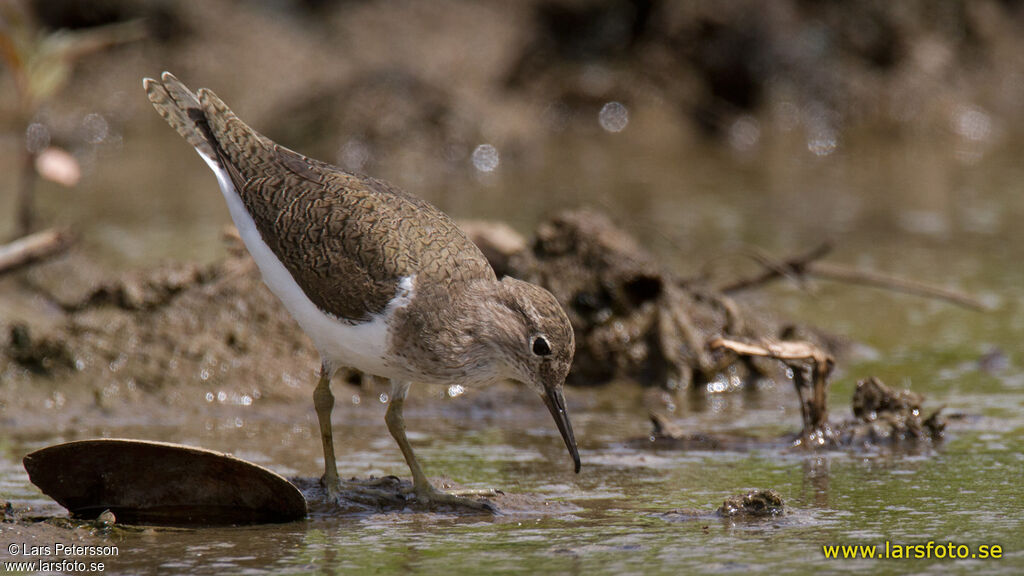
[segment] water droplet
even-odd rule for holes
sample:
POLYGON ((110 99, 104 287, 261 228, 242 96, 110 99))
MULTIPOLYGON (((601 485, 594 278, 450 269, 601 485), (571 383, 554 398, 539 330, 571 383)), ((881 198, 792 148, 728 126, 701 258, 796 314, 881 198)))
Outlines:
POLYGON ((359 394, 353 394, 351 397, 351 401, 353 405, 359 405, 361 401, 361 398, 359 394))
POLYGON ((109 363, 108 367, 111 372, 116 372, 126 365, 128 360, 126 356, 122 354, 115 359, 109 363))
POLYGON ((218 391, 216 396, 218 402, 223 403, 227 398, 227 394, 223 391, 218 391))
POLYGON ((719 375, 713 380, 705 385, 707 392, 715 394, 724 392, 727 390, 728 384, 727 377, 723 375, 719 375))
POLYGON ((199 376, 201 381, 205 381, 209 379, 210 375, 209 369, 205 368, 201 368, 199 376))
POLYGON ((601 126, 605 130, 613 133, 617 133, 625 129, 629 121, 629 113, 627 107, 617 101, 613 101, 605 104, 599 112, 598 119, 601 126))
POLYGON ((345 169, 353 171, 361 171, 372 156, 369 146, 362 140, 358 138, 353 138, 344 143, 338 153, 339 162, 345 169))
POLYGON ((47 126, 41 123, 31 123, 26 130, 26 147, 29 152, 35 154, 40 152, 49 146, 50 140, 50 132, 47 126))
POLYGON ((472 163, 477 170, 483 172, 492 172, 500 165, 500 156, 498 151, 492 144, 482 144, 476 147, 472 155, 472 163))
POLYGON ((383 403, 387 403, 389 400, 389 395, 385 393, 381 393, 379 396, 379 400, 383 405, 383 403))
POLYGON ((453 384, 448 387, 447 392, 448 396, 453 398, 461 395, 465 392, 465 388, 461 385, 457 384, 453 384))
POLYGON ((824 126, 815 129, 809 138, 807 144, 809 151, 820 157, 828 156, 834 152, 838 145, 835 131, 831 127, 824 126))
POLYGON ((250 396, 246 394, 247 395, 242 395, 240 399, 240 404, 244 406, 250 406, 253 402, 253 398, 250 396))
POLYGON ((958 106, 954 113, 954 130, 961 136, 967 139, 975 141, 983 141, 988 139, 992 131, 993 124, 990 116, 978 107, 972 106, 958 106))
POLYGON ((731 146, 735 149, 742 152, 750 150, 757 146, 760 138, 760 130, 759 125, 756 119, 750 116, 741 116, 734 121, 729 128, 728 139, 731 146))
POLYGON ((215 397, 213 393, 214 392, 207 392, 205 395, 205 399, 208 403, 212 403, 214 401, 215 397))
POLYGON ((98 144, 106 140, 109 134, 109 126, 106 120, 101 114, 95 113, 90 113, 83 117, 82 122, 82 130, 85 140, 94 144, 98 144))

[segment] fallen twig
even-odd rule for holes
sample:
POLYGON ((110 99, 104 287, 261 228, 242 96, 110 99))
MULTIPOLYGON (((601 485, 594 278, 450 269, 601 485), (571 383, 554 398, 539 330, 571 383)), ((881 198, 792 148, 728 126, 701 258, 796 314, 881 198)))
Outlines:
POLYGON ((803 424, 800 444, 810 447, 834 444, 834 435, 828 424, 827 403, 827 380, 834 366, 834 359, 827 353, 812 343, 799 341, 775 341, 763 340, 753 343, 721 338, 716 338, 707 344, 710 349, 722 349, 730 351, 741 356, 755 356, 773 358, 783 362, 792 369, 794 384, 800 400, 803 424), (805 398, 805 390, 811 387, 811 398, 805 398), (811 383, 807 382, 806 371, 810 371, 811 383))
POLYGON ((857 269, 835 264, 816 261, 832 250, 830 244, 826 243, 806 253, 780 262, 761 257, 754 258, 768 270, 756 276, 735 281, 719 289, 722 293, 729 294, 761 286, 782 278, 797 278, 812 277, 834 281, 871 286, 917 296, 938 299, 973 310, 986 311, 989 307, 976 298, 960 292, 931 285, 870 270, 857 269))
POLYGON ((808 274, 822 279, 873 286, 913 295, 943 300, 963 307, 979 311, 986 311, 990 308, 978 299, 960 292, 930 285, 914 280, 905 279, 869 270, 862 270, 829 263, 817 262, 809 267, 808 274))
POLYGON ((759 251, 751 256, 766 269, 761 275, 737 281, 719 289, 724 293, 732 293, 759 286, 781 278, 788 278, 800 281, 806 273, 808 268, 813 262, 826 256, 833 250, 831 243, 826 242, 803 254, 798 255, 783 261, 774 260, 759 251))
POLYGON ((18 239, 0 247, 0 274, 10 272, 64 251, 73 243, 73 236, 66 230, 49 229, 18 239))

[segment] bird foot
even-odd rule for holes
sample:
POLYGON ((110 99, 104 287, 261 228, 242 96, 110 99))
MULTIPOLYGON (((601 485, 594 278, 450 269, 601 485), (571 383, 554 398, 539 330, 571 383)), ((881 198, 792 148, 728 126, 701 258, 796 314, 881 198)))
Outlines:
POLYGON ((502 490, 490 488, 485 489, 460 489, 447 491, 448 493, 453 495, 467 497, 467 496, 489 498, 500 496, 505 494, 502 490))
MULTIPOLYGON (((495 514, 500 513, 494 504, 487 500, 471 498, 455 493, 450 493, 438 490, 431 485, 426 487, 417 487, 413 493, 417 504, 432 510, 445 509, 467 510, 495 514)), ((461 491, 465 494, 481 495, 488 492, 492 496, 498 493, 494 491, 461 491)))

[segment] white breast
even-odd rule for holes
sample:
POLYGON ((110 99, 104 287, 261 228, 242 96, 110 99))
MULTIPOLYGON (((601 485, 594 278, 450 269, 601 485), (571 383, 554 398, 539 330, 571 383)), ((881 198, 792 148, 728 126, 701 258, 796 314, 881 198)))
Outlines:
POLYGON ((364 372, 390 378, 407 378, 406 371, 389 361, 388 321, 396 310, 407 305, 413 296, 415 288, 415 276, 402 278, 395 295, 383 313, 372 317, 371 321, 357 324, 348 324, 321 310, 308 298, 285 267, 263 240, 254 222, 225 170, 214 160, 201 155, 214 172, 228 205, 231 216, 248 250, 260 269, 264 281, 315 344, 323 358, 338 368, 344 366, 356 368, 364 372))

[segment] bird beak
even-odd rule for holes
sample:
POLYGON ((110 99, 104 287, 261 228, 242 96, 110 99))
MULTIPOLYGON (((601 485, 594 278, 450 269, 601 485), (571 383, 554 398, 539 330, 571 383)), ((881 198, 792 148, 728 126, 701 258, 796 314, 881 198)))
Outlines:
POLYGON ((542 399, 554 418, 557 426, 572 457, 574 462, 575 472, 579 473, 581 466, 580 458, 574 435, 565 406, 564 398, 561 387, 545 386, 545 391, 542 395, 542 399))

